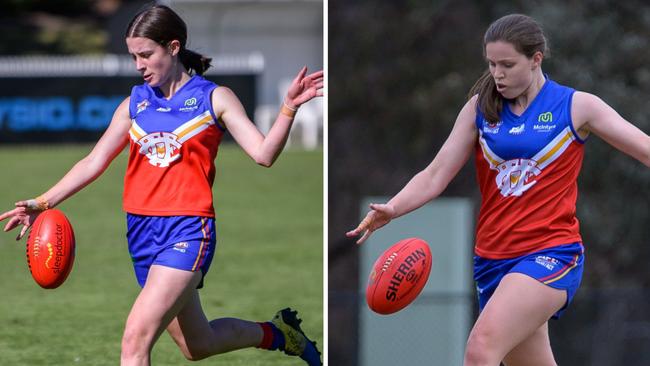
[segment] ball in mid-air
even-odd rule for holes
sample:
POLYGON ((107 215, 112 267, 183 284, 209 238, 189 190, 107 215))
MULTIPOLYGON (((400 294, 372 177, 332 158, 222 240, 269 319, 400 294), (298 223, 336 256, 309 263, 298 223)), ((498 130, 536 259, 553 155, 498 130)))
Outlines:
POLYGON ((61 211, 56 209, 50 209, 41 213, 33 223, 27 240, 27 262, 32 276, 36 283, 47 290, 59 287, 66 279, 72 268, 75 255, 75 241, 73 229, 69 221, 61 211))
POLYGON ((370 309, 380 314, 389 314, 397 312, 413 302, 425 286, 431 270, 432 258, 430 248, 424 240, 417 238, 408 238, 400 241, 390 247, 377 259, 369 276, 366 292, 366 300, 370 309))

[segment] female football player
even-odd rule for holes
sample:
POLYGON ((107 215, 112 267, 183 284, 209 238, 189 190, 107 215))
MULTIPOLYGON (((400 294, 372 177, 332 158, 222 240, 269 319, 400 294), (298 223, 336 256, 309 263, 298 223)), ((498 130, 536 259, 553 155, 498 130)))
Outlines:
POLYGON ((477 175, 482 198, 477 227, 474 266, 481 312, 469 336, 464 361, 465 366, 484 365, 556 365, 550 345, 547 322, 552 317, 558 318, 570 303, 580 283, 583 267, 583 249, 576 213, 577 179, 584 153, 583 145, 589 134, 595 134, 616 148, 650 166, 650 137, 628 122, 597 96, 558 84, 542 72, 542 62, 547 51, 546 39, 538 23, 528 16, 515 14, 502 17, 490 25, 484 37, 484 54, 489 68, 471 89, 468 101, 461 110, 449 137, 429 166, 414 176, 402 190, 385 204, 370 204, 370 211, 358 226, 346 234, 351 237, 361 235, 357 243, 362 243, 374 232, 392 220, 418 208, 440 194, 473 153, 476 161, 477 175))
POLYGON ((200 303, 197 288, 201 288, 214 253, 216 243, 212 189, 215 171, 214 163, 219 143, 226 130, 255 162, 268 168, 272 165, 284 147, 297 110, 304 103, 322 94, 323 71, 308 74, 305 66, 291 83, 276 120, 267 136, 263 136, 248 118, 241 103, 231 90, 200 77, 210 66, 210 59, 186 49, 186 26, 182 19, 168 7, 155 5, 137 14, 127 28, 126 43, 144 83, 133 88, 130 96, 119 105, 107 130, 87 157, 78 162, 59 182, 37 198, 16 203, 16 208, 1 215, 0 220, 9 218, 4 231, 22 224, 20 239, 40 212, 56 206, 99 177, 125 146, 129 145, 129 159, 126 173, 123 206, 127 214, 127 237, 136 277, 142 288, 128 316, 122 341, 121 365, 149 365, 152 347, 165 328, 186 357, 195 360, 246 347, 257 347, 299 356, 310 365, 322 365, 316 345, 301 332, 295 310, 285 309, 278 312, 272 321, 260 323, 231 318, 207 320, 200 303))

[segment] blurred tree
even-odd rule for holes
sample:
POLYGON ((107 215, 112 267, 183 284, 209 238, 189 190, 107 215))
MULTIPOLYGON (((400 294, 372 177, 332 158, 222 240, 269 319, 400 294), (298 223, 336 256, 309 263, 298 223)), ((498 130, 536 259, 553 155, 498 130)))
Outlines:
POLYGON ((110 35, 105 29, 104 22, 121 6, 122 0, 68 0, 58 1, 36 0, 1 0, 0 6, 3 10, 0 16, 0 55, 50 54, 92 54, 105 53, 110 35))

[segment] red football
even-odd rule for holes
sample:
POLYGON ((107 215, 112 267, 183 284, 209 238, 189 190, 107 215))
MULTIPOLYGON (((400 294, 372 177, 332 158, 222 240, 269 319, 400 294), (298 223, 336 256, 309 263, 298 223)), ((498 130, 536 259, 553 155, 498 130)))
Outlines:
POLYGON ((27 241, 27 262, 32 276, 38 285, 47 289, 57 288, 64 282, 72 269, 75 253, 75 241, 73 229, 67 218, 60 210, 50 209, 41 213, 33 223, 27 241))
POLYGON ((417 297, 424 287, 431 271, 432 259, 430 248, 424 240, 417 238, 408 238, 398 242, 386 250, 376 261, 370 274, 366 291, 366 299, 370 309, 380 314, 389 314, 399 311, 408 305, 417 297))

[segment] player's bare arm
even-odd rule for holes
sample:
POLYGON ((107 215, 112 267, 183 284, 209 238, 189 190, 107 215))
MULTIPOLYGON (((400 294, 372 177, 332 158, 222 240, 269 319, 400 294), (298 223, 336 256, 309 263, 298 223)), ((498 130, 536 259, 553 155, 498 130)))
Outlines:
POLYGON ((622 117, 611 107, 600 98, 592 94, 584 92, 576 92, 573 98, 572 105, 572 117, 575 129, 582 135, 593 133, 598 136, 617 149, 631 156, 650 168, 650 137, 645 133, 622 117))
POLYGON ((356 243, 360 244, 366 240, 372 232, 384 226, 394 218, 401 216, 418 208, 440 195, 470 157, 473 148, 478 134, 474 121, 476 117, 476 97, 472 97, 462 108, 456 120, 454 127, 446 141, 431 163, 423 170, 414 176, 401 191, 385 204, 370 204, 371 210, 357 227, 346 234, 349 238, 363 233, 362 237, 356 243))
POLYGON ((129 109, 129 98, 126 98, 117 109, 107 130, 89 154, 73 166, 63 178, 46 192, 36 199, 19 201, 15 203, 16 208, 0 215, 0 221, 10 217, 3 231, 9 231, 22 224, 23 228, 15 240, 20 240, 24 235, 39 213, 45 209, 54 207, 64 200, 80 190, 100 176, 128 142, 128 130, 130 126, 129 109))
POLYGON ((249 119, 241 103, 234 93, 228 87, 217 87, 212 94, 212 104, 215 115, 221 119, 236 141, 253 160, 258 164, 269 168, 276 160, 286 143, 296 111, 301 105, 318 96, 322 96, 323 80, 323 71, 319 71, 306 76, 307 69, 305 66, 294 79, 289 89, 280 113, 268 134, 264 136, 249 119))

